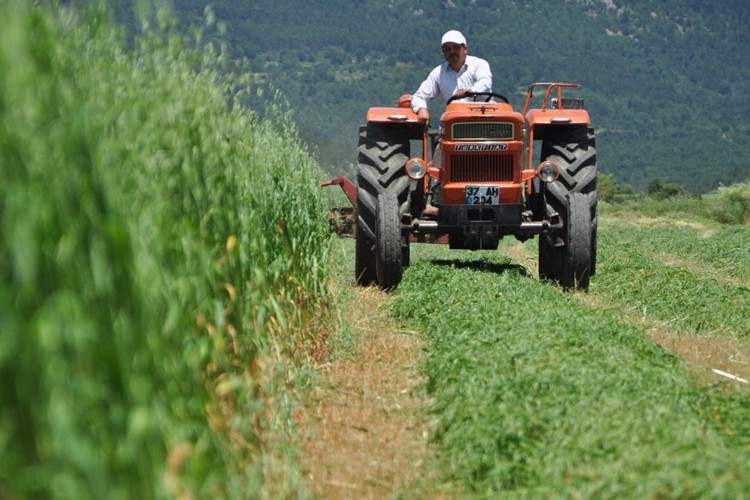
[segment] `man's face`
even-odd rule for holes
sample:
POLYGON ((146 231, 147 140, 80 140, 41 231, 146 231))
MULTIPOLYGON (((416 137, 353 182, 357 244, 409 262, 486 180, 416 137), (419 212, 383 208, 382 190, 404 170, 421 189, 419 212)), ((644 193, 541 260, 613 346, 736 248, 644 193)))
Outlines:
POLYGON ((443 54, 446 60, 453 69, 456 70, 463 66, 465 62, 467 54, 467 49, 466 45, 461 45, 453 43, 444 43, 442 47, 443 54))

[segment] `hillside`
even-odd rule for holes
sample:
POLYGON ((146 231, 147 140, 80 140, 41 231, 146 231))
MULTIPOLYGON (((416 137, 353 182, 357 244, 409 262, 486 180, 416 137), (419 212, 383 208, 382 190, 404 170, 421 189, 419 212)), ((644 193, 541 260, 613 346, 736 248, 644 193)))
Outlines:
MULTIPOLYGON (((579 82, 597 131, 601 171, 613 174, 616 180, 642 189, 655 177, 700 192, 749 177, 750 165, 744 154, 750 143, 750 125, 742 118, 750 109, 747 98, 750 67, 744 62, 750 6, 745 0, 728 0, 718 3, 678 0, 663 1, 571 0, 560 2, 537 0, 496 2, 484 0, 372 0, 361 4, 319 0, 311 4, 300 0, 257 0, 250 4, 218 0, 211 2, 215 19, 225 24, 229 49, 234 56, 247 58, 259 99, 252 104, 260 109, 273 88, 280 89, 288 99, 303 134, 319 148, 321 162, 333 172, 351 171, 359 126, 368 106, 393 104, 401 93, 414 91, 430 68, 442 61, 437 41, 444 30, 458 27, 468 36, 470 52, 488 59, 493 67, 495 90, 507 95, 516 106, 522 105, 524 88, 534 81, 562 80, 579 82)), ((184 26, 204 24, 206 0, 188 0, 181 2, 154 2, 163 5, 173 4, 184 26)), ((117 16, 126 23, 150 13, 139 2, 115 1, 117 16)))

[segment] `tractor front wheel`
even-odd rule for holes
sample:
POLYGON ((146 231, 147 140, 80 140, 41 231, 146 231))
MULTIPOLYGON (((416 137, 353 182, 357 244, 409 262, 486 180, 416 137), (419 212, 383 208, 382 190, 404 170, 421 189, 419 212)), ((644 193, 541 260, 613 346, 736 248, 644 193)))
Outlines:
POLYGON ((401 282, 403 271, 403 260, 402 233, 401 229, 398 202, 395 195, 390 192, 383 192, 378 197, 376 220, 376 243, 375 247, 377 284, 383 289, 388 290, 395 288, 401 282))
POLYGON ((565 251, 565 261, 560 282, 561 286, 565 289, 588 290, 592 269, 593 259, 592 250, 592 229, 589 196, 582 193, 573 193, 569 195, 567 219, 565 225, 566 232, 565 251))
POLYGON ((566 212, 563 216, 563 229, 560 234, 554 235, 540 236, 539 245, 539 279, 555 281, 565 290, 587 290, 592 272, 593 259, 592 250, 592 229, 589 196, 582 193, 572 193, 567 196, 566 212))

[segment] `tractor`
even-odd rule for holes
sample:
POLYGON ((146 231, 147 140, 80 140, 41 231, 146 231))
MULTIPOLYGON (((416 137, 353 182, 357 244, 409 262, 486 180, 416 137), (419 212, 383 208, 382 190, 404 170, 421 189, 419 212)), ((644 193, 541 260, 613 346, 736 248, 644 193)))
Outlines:
POLYGON ((505 96, 494 92, 466 94, 470 101, 449 99, 436 131, 418 122, 410 104, 410 95, 402 95, 395 107, 371 107, 359 134, 356 197, 353 184, 342 178, 327 182, 344 188, 356 209, 355 278, 359 285, 375 284, 387 291, 397 287, 410 260, 410 242, 446 242, 451 249, 494 250, 504 236, 513 236, 521 241, 538 236, 538 266, 540 279, 553 281, 566 290, 587 290, 596 266, 597 226, 597 162, 594 131, 582 99, 564 96, 580 86, 573 83, 536 83, 528 87, 523 112, 515 111, 505 96))

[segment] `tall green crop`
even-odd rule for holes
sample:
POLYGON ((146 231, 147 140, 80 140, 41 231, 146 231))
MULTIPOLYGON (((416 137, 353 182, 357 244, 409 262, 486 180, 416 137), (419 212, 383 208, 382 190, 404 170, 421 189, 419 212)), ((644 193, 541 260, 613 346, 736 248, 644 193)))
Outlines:
POLYGON ((243 497, 264 494, 288 495, 302 492, 289 439, 293 370, 328 308, 326 227, 315 181, 320 174, 287 120, 261 120, 240 105, 243 82, 223 71, 227 55, 211 46, 198 47, 177 34, 170 20, 163 17, 160 33, 145 34, 134 52, 125 49, 96 11, 82 24, 70 11, 32 8, 17 0, 0 0, 0 378, 0 496, 48 496, 64 498, 153 497, 180 495, 243 497))

